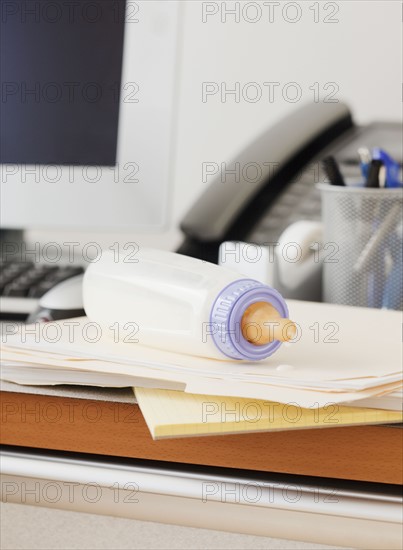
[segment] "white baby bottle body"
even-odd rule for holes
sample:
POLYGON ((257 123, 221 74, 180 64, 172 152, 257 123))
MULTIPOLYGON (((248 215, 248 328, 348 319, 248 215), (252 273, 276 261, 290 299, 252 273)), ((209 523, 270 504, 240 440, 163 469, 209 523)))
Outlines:
POLYGON ((118 330, 122 336, 129 334, 130 330, 136 331, 135 338, 139 344, 183 353, 219 358, 224 358, 222 354, 208 335, 211 331, 210 320, 210 311, 212 303, 221 290, 231 282, 239 279, 239 274, 207 262, 168 252, 143 248, 128 262, 125 255, 117 257, 113 252, 104 252, 100 260, 90 265, 85 274, 83 290, 84 307, 88 317, 113 334, 118 330))
POLYGON ((272 303, 284 318, 289 314, 283 298, 273 289, 254 280, 240 278, 239 274, 211 263, 170 252, 145 248, 141 248, 130 260, 124 255, 119 256, 112 252, 104 252, 99 260, 91 264, 85 273, 83 285, 84 308, 89 319, 99 324, 106 334, 120 334, 122 338, 130 332, 135 332, 135 340, 138 344, 170 351, 219 359, 259 359, 269 356, 281 343, 273 342, 266 346, 254 346, 244 339, 240 331, 240 320, 246 308, 255 302, 264 301, 272 303))

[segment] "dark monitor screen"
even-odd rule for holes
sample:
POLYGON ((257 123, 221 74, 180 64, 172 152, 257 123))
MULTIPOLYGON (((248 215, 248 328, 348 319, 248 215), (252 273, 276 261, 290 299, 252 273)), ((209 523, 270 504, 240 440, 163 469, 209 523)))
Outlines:
POLYGON ((1 0, 0 5, 1 13, 0 58, 1 99, 0 108, 0 163, 104 165, 113 165, 116 161, 117 138, 124 34, 125 0, 81 0, 77 2, 64 0, 1 0))

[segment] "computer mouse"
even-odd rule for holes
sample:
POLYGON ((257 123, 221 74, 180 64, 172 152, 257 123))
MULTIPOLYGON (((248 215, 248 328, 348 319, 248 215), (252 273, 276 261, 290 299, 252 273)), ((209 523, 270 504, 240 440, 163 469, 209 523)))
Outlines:
POLYGON ((27 323, 42 322, 47 322, 82 316, 85 315, 83 304, 83 295, 82 291, 83 285, 83 274, 70 278, 57 284, 39 299, 39 303, 38 308, 27 318, 27 323))

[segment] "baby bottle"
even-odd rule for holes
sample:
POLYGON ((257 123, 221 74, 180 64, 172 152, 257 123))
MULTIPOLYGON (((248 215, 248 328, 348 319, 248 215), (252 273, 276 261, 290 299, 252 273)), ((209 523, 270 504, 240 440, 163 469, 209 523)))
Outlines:
POLYGON ((283 342, 292 339, 296 333, 296 327, 288 318, 288 308, 282 296, 274 289, 258 281, 247 278, 240 278, 239 274, 211 263, 170 252, 146 248, 141 248, 134 257, 117 256, 112 252, 104 252, 99 260, 89 266, 84 276, 83 291, 84 306, 87 317, 106 329, 117 323, 123 328, 128 323, 135 323, 138 328, 136 336, 139 344, 170 351, 218 359, 261 360, 273 354, 283 342))

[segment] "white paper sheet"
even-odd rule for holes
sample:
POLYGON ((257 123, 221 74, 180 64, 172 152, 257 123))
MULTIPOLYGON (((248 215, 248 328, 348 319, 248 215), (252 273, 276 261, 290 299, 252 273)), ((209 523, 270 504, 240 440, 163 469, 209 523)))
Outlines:
POLYGON ((401 388, 401 313, 397 312, 293 301, 289 301, 290 315, 300 326, 296 342, 283 345, 276 354, 264 361, 252 363, 226 360, 220 361, 143 347, 133 343, 114 343, 113 333, 105 334, 95 343, 88 338, 88 320, 84 318, 59 322, 55 326, 37 327, 37 332, 21 327, 21 333, 3 338, 2 353, 5 361, 58 368, 114 374, 160 381, 162 387, 164 382, 185 384, 188 392, 267 399, 284 402, 298 401, 300 406, 310 406, 314 403, 342 402, 375 396, 380 392, 401 388))

